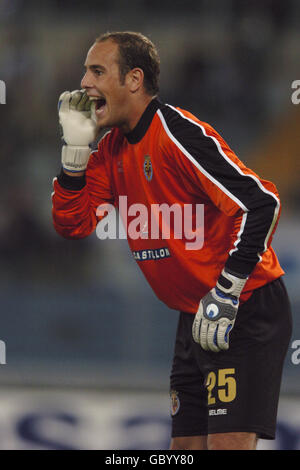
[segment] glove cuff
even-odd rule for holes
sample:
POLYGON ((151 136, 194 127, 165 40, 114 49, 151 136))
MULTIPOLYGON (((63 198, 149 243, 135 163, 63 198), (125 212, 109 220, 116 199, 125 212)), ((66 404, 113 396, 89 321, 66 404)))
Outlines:
POLYGON ((67 145, 62 146, 62 165, 64 169, 73 172, 78 172, 85 171, 91 152, 90 146, 84 146, 78 147, 67 145))
POLYGON ((240 295, 249 277, 245 275, 245 276, 231 272, 227 272, 229 271, 224 269, 223 270, 217 282, 217 288, 223 292, 229 295, 234 297, 239 298, 240 295))

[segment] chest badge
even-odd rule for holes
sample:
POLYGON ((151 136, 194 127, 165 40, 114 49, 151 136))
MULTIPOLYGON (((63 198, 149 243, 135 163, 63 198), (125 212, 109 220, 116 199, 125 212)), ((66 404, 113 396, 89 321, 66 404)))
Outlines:
POLYGON ((144 164, 143 169, 144 167, 144 173, 147 180, 147 181, 151 181, 153 176, 153 169, 151 161, 151 157, 149 155, 145 155, 144 158, 144 164))

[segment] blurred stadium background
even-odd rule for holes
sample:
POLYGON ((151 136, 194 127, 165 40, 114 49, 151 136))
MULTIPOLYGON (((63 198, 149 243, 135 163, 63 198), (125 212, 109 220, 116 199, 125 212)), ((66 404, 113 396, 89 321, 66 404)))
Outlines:
MULTIPOLYGON (((99 241, 95 234, 83 241, 65 241, 55 233, 51 221, 51 205, 52 179, 60 170, 60 143, 56 107, 59 93, 79 87, 86 53, 96 36, 108 30, 137 30, 147 35, 157 44, 161 57, 161 97, 163 101, 189 109, 220 132, 244 162, 264 177, 275 182, 280 192, 283 205, 282 217, 273 244, 286 272, 285 281, 291 297, 294 319, 293 341, 300 340, 300 263, 299 234, 300 192, 299 188, 300 106, 291 104, 292 82, 300 78, 300 2, 296 0, 145 0, 89 0, 65 1, 0 0, 0 79, 6 83, 6 105, 0 105, 1 179, 0 215, 0 242, 1 262, 0 277, 1 319, 0 338, 6 345, 6 364, 0 365, 0 449, 167 449, 169 444, 170 428, 168 382, 178 312, 168 310, 154 297, 130 255, 126 241, 99 241)), ((276 442, 261 442, 260 448, 279 449, 300 449, 300 366, 291 360, 294 350, 290 347, 285 364, 276 442)))

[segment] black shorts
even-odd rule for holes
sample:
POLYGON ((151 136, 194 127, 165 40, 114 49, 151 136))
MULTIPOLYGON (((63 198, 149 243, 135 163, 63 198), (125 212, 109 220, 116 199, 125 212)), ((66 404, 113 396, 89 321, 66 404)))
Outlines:
POLYGON ((287 352, 292 330, 292 318, 289 299, 283 282, 281 278, 255 290, 249 300, 240 306, 234 327, 230 335, 229 350, 216 353, 205 351, 192 339, 192 327, 194 314, 180 312, 170 384, 172 427, 172 437, 203 435, 228 432, 255 432, 260 438, 274 439, 275 435, 278 404, 284 359, 287 352))

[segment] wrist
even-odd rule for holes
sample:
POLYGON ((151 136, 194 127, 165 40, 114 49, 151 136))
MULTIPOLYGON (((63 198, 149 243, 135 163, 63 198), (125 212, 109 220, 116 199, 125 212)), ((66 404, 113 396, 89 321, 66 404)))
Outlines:
POLYGON ((62 168, 63 172, 67 175, 73 177, 81 177, 85 175, 85 171, 71 171, 67 170, 64 168, 62 168))
POLYGON ((216 286, 220 291, 230 296, 237 298, 239 297, 248 279, 247 275, 236 273, 224 268, 218 279, 216 286))
POLYGON ((60 173, 57 177, 58 183, 65 189, 75 191, 79 191, 83 189, 85 187, 86 183, 85 172, 80 177, 78 173, 75 175, 78 177, 74 177, 73 178, 74 174, 73 172, 72 176, 69 174, 62 168, 60 173))

